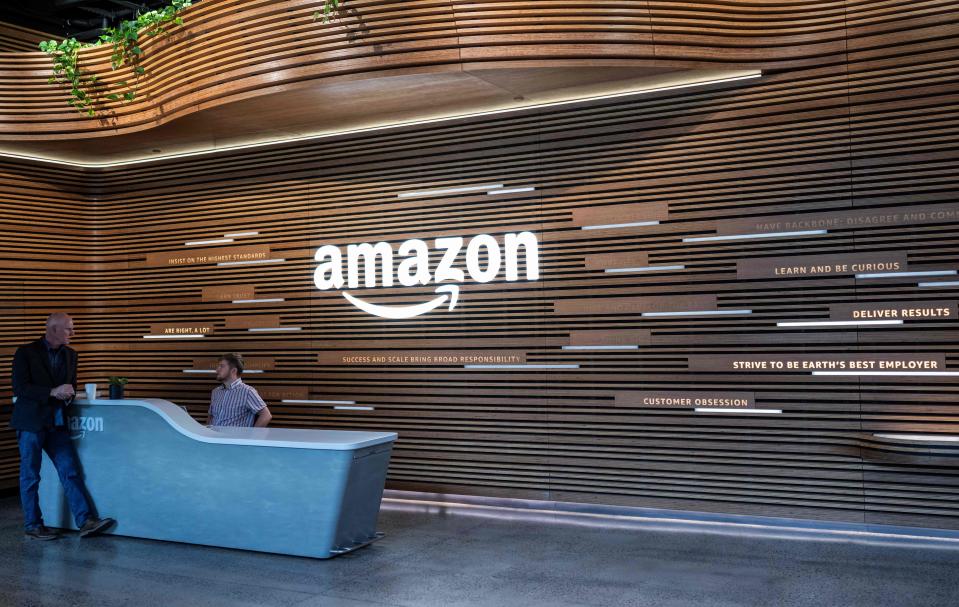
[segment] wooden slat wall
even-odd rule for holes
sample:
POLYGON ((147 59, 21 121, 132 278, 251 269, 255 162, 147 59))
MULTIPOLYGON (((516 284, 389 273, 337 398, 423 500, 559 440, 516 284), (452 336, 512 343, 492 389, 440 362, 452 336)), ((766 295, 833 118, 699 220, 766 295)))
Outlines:
POLYGON ((34 52, 38 51, 38 46, 41 41, 53 39, 54 36, 43 32, 4 22, 0 22, 0 53, 13 53, 34 52))
MULTIPOLYGON (((50 61, 42 52, 0 59, 0 141, 81 139, 142 131, 197 111, 260 95, 275 94, 323 82, 391 74, 434 73, 505 67, 617 66, 675 68, 711 67, 780 69, 815 64, 844 50, 842 0, 776 2, 732 2, 562 1, 557 0, 470 2, 459 0, 350 0, 340 17, 328 26, 312 20, 312 14, 323 6, 322 0, 289 0, 266 2, 243 0, 205 0, 185 10, 183 27, 170 28, 170 36, 145 40, 143 67, 149 72, 132 103, 102 99, 101 112, 94 121, 68 107, 62 86, 48 84, 50 61)), ((133 82, 130 71, 109 71, 109 47, 82 50, 79 63, 100 75, 102 83, 133 82)))
POLYGON ((83 319, 87 287, 94 279, 87 255, 93 248, 87 177, 79 172, 60 166, 29 166, 0 158, 0 308, 2 312, 0 319, 0 490, 16 486, 19 462, 14 432, 8 429, 12 391, 10 379, 12 355, 18 345, 42 335, 45 318, 52 308, 64 307, 83 319))
MULTIPOLYGON (((132 396, 169 398, 202 418, 211 384, 209 375, 189 373, 229 349, 257 359, 262 373, 247 378, 267 395, 279 426, 394 430, 401 433, 388 478, 393 488, 959 528, 958 450, 874 437, 884 431, 959 434, 956 377, 812 376, 809 371, 723 370, 729 359, 939 358, 947 370, 959 370, 955 319, 911 319, 899 326, 780 327, 776 323, 827 320, 836 304, 898 302, 956 305, 957 286, 919 287, 948 277, 767 276, 760 270, 772 260, 821 256, 837 262, 901 257, 908 271, 951 271, 957 267, 957 2, 824 2, 818 11, 804 3, 648 2, 657 48, 684 48, 704 62, 763 60, 780 51, 785 62, 758 81, 505 115, 89 172, 83 180, 65 170, 63 183, 85 184, 88 207, 71 197, 63 206, 87 233, 52 253, 67 263, 10 274, 14 309, 7 347, 36 331, 41 314, 61 293, 55 281, 68 274, 67 302, 82 301, 77 320, 84 382, 128 373, 132 396), (530 229, 541 238, 542 281, 463 285, 459 306, 412 320, 387 321, 363 314, 334 292, 317 292, 312 281, 317 246, 509 232, 530 229), (576 368, 473 370, 454 365, 341 365, 318 353, 382 351, 519 351, 528 363, 580 365, 576 368), (642 406, 636 395, 642 391, 753 393, 757 409, 782 409, 782 414, 705 413, 642 406), (147 259, 197 250, 184 243, 254 231, 220 248, 225 252, 267 247, 276 264, 151 266, 147 259), (759 224, 806 225, 835 218, 825 234, 731 240, 683 241, 690 238, 803 230, 764 228, 759 224), (399 193, 478 184, 536 190, 493 196, 484 192, 401 199, 399 193), (211 334, 193 340, 147 340, 142 335, 176 324, 212 328, 211 334), (641 310, 749 310, 741 314, 677 317, 641 316, 641 310), (320 404, 280 403, 281 399, 351 401, 374 410, 347 411, 320 404), (638 350, 563 350, 596 340, 608 344, 636 343, 638 350), (632 273, 603 273, 615 263, 684 268, 632 273), (659 220, 657 225, 589 230, 582 226, 659 220), (817 53, 797 54, 796 46, 815 32, 817 53), (253 286, 255 296, 283 302, 236 304, 253 286), (250 332, 276 325, 297 331, 250 332), (215 287, 226 292, 224 301, 211 301, 215 287), (864 220, 898 213, 898 220, 864 220)), ((45 189, 43 175, 21 168, 4 183, 33 222, 32 188, 45 189)), ((427 286, 376 300, 388 304, 423 302, 433 291, 427 286)))

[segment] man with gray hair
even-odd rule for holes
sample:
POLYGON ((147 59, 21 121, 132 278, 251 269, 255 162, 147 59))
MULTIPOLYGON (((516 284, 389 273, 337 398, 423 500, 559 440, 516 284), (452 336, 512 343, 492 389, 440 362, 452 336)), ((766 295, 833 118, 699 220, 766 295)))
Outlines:
POLYGON ((98 518, 93 512, 81 474, 79 462, 67 429, 66 409, 75 398, 77 379, 77 352, 67 346, 74 333, 74 322, 67 313, 57 312, 48 316, 45 337, 18 348, 13 359, 12 381, 15 403, 10 425, 16 430, 21 461, 20 468, 20 497, 24 514, 26 535, 32 539, 45 540, 58 539, 58 534, 44 526, 38 498, 42 453, 46 452, 57 470, 69 506, 82 537, 97 535, 115 522, 108 518, 98 518))

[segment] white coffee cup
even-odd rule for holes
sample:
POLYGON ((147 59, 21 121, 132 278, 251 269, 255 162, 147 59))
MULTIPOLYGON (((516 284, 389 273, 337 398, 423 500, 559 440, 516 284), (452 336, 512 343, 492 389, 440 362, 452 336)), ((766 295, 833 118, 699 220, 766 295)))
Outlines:
POLYGON ((85 389, 87 400, 92 401, 96 399, 97 393, 97 383, 85 383, 85 389))

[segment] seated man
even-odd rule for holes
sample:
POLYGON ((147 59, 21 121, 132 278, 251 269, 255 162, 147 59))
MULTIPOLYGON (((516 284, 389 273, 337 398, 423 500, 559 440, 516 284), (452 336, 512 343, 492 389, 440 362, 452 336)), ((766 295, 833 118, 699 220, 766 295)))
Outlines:
POLYGON ((243 372, 242 355, 230 353, 222 356, 219 360, 216 372, 216 379, 222 384, 213 390, 206 425, 213 426, 266 427, 273 417, 266 404, 253 387, 246 384, 240 378, 243 372))

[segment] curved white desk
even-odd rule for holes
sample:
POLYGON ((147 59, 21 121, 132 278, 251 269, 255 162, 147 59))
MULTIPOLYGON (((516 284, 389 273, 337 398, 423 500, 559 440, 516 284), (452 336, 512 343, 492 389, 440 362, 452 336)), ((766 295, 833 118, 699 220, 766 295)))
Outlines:
MULTIPOLYGON (((118 519, 113 534, 324 558, 350 551, 376 539, 376 520, 395 433, 265 428, 205 428, 177 405, 160 399, 126 400, 78 400, 70 411, 71 432, 84 472, 87 487, 100 515, 118 519)), ((52 465, 45 457, 39 494, 45 522, 52 527, 74 527, 52 465)))

